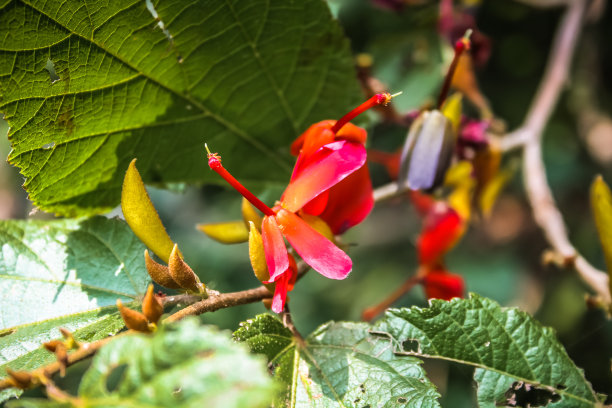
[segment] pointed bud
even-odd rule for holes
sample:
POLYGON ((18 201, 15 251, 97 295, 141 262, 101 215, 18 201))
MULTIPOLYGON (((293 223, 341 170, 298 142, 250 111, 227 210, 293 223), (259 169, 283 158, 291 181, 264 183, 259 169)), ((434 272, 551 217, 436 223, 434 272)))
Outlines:
POLYGON ((27 389, 32 385, 33 381, 33 376, 29 372, 23 371, 14 371, 9 368, 4 369, 10 378, 10 381, 14 387, 21 389, 27 389))
POLYGON ((79 344, 74 337, 72 333, 68 329, 64 328, 59 328, 60 331, 62 335, 65 339, 64 345, 65 345, 67 349, 74 349, 79 347, 79 344))
POLYGON ((198 293, 205 293, 205 286, 199 280, 197 276, 193 271, 183 260, 179 255, 178 246, 175 244, 170 255, 168 266, 170 274, 175 282, 176 282, 183 288, 198 293))
POLYGON ((262 299, 262 301, 263 304, 266 309, 271 310, 272 304, 272 298, 266 298, 262 299))
POLYGON ((63 344, 64 343, 60 340, 51 340, 51 341, 43 343, 44 348, 48 350, 50 352, 54 353, 59 345, 63 344))
POLYGON ((206 224, 199 224, 195 226, 209 237, 223 244, 233 244, 246 242, 248 239, 248 231, 244 222, 239 220, 240 221, 233 221, 220 223, 206 224))
POLYGON ((259 231, 261 231, 262 221, 263 223, 263 217, 259 214, 254 206, 245 198, 243 198, 241 207, 244 224, 248 229, 250 221, 256 226, 259 231))
POLYGON ((122 188, 121 203, 122 210, 126 221, 136 236, 159 257, 166 262, 168 261, 173 245, 172 241, 168 235, 150 199, 140 175, 135 165, 136 158, 130 164, 126 172, 122 188))
POLYGON ((438 110, 424 111, 412 124, 403 147, 400 162, 400 170, 398 178, 398 187, 403 188, 409 188, 413 190, 433 190, 443 182, 446 171, 450 165, 452 156, 455 149, 456 139, 450 121, 438 110))
POLYGON ((120 312, 121 316, 124 321, 125 325, 130 329, 135 331, 147 333, 151 331, 151 330, 146 317, 142 313, 128 308, 124 306, 120 300, 117 300, 117 306, 120 312))
POLYGON ((163 306, 160 299, 154 293, 154 288, 152 284, 150 284, 147 289, 147 291, 143 300, 142 309, 143 313, 149 322, 154 323, 158 322, 163 313, 163 306))
MULTIPOLYGON (((266 262, 262 236, 252 221, 249 221, 249 256, 254 273, 258 280, 262 282, 268 281, 270 277, 268 268, 266 262)), ((265 285, 271 293, 274 293, 275 284, 270 283, 265 285)))
POLYGON ((144 252, 145 261, 145 265, 148 272, 153 281, 164 287, 173 289, 177 289, 181 288, 172 278, 169 271, 169 268, 154 261, 149 255, 147 249, 144 252))

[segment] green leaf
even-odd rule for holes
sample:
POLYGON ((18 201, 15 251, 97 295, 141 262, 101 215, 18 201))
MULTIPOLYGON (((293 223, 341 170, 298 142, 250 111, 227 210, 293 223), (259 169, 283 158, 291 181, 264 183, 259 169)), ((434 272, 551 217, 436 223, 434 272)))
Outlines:
POLYGON ((322 326, 306 339, 306 348, 297 347, 290 332, 275 318, 270 315, 260 315, 244 324, 234 334, 236 339, 247 343, 252 351, 266 355, 274 369, 275 377, 283 383, 286 388, 274 406, 307 407, 362 407, 366 406, 413 407, 438 407, 437 399, 439 395, 426 377, 420 361, 416 358, 396 355, 388 338, 371 335, 367 323, 329 323, 322 326))
POLYGON ((598 176, 591 185, 590 196, 591 206, 599 236, 603 249, 607 266, 609 279, 608 280, 610 293, 612 293, 612 192, 601 176, 598 176))
MULTIPOLYGON (((4 368, 8 367, 17 370, 32 370, 52 360, 54 356, 40 347, 42 343, 60 337, 59 326, 72 330, 80 341, 92 341, 115 333, 124 326, 116 311, 115 302, 119 298, 128 304, 144 293, 149 280, 142 257, 144 247, 123 221, 101 217, 83 220, 41 221, 0 221, 0 331, 0 377, 5 376, 4 368)), ((0 400, 20 392, 12 391, 1 394, 0 400)))
MULTIPOLYGON (((11 328, 0 333, 0 378, 6 376, 5 368, 9 368, 16 371, 31 371, 56 360, 55 356, 40 345, 51 340, 62 338, 59 328, 65 328, 72 332, 76 340, 80 342, 90 342, 101 339, 118 332, 125 326, 115 306, 111 306, 99 309, 35 323, 11 328)), ((16 389, 0 390, 0 403, 12 397, 18 397, 24 391, 16 389)))
POLYGON ((175 325, 164 326, 153 335, 136 334, 117 338, 101 349, 96 355, 81 381, 78 398, 88 407, 129 407, 149 406, 178 408, 183 407, 268 407, 277 388, 267 371, 264 359, 250 354, 246 348, 233 342, 228 334, 218 332, 214 327, 198 326, 197 319, 187 319, 175 325))
POLYGON ((339 117, 360 99, 348 43, 323 0, 285 0, 217 1, 175 0, 165 1, 119 0, 85 5, 80 1, 13 0, 0 4, 0 112, 4 112, 11 127, 9 135, 13 149, 9 160, 21 169, 30 198, 41 208, 66 215, 85 214, 108 210, 119 202, 121 180, 130 160, 136 156, 146 182, 221 182, 208 168, 203 149, 204 140, 222 155, 228 168, 240 179, 254 185, 288 182, 291 165, 288 144, 312 122, 339 117))
POLYGON ((597 397, 580 369, 576 367, 556 338, 552 329, 544 327, 526 313, 514 308, 504 309, 491 300, 472 294, 469 299, 454 299, 449 302, 433 299, 429 308, 391 309, 375 327, 374 331, 388 334, 395 344, 396 352, 414 356, 447 360, 476 367, 475 379, 478 383, 478 399, 480 407, 506 406, 508 398, 540 398, 543 393, 552 400, 546 407, 599 407, 597 397), (531 392, 521 397, 515 389, 526 383, 531 392))

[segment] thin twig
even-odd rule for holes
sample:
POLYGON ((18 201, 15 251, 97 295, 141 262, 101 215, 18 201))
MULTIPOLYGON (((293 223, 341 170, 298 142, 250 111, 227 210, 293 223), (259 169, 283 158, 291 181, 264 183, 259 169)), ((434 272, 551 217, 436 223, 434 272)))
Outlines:
POLYGON ((365 321, 372 321, 376 317, 383 312, 414 287, 414 286, 422 281, 424 273, 418 271, 417 273, 406 280, 403 284, 384 300, 375 306, 365 309, 362 313, 362 319, 365 321))
POLYGON ((608 287, 608 277, 606 273, 595 268, 579 254, 569 240, 563 218, 555 203, 546 175, 546 171, 543 163, 541 142, 543 130, 548 122, 566 82, 571 61, 582 24, 587 1, 583 0, 574 0, 569 4, 558 29, 546 70, 534 99, 528 111, 523 126, 501 141, 502 150, 508 150, 523 146, 523 174, 527 196, 532 207, 535 221, 542 229, 550 245, 574 267, 582 279, 586 283, 609 305, 612 299, 608 287))
POLYGON ((215 311, 220 309, 244 304, 251 303, 272 297, 272 293, 264 286, 243 291, 227 293, 223 293, 216 295, 212 295, 208 298, 190 305, 166 318, 164 322, 168 323, 180 320, 188 316, 199 315, 203 313, 215 311))

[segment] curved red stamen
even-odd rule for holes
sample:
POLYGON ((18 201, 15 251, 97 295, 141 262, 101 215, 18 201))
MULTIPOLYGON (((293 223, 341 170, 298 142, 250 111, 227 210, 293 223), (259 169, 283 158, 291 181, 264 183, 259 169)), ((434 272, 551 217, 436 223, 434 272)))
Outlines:
POLYGON ((363 103, 349 112, 336 122, 332 128, 332 132, 336 133, 347 123, 353 119, 357 116, 369 109, 375 106, 388 103, 393 96, 388 93, 381 93, 373 96, 363 103))
POLYGON ((221 162, 221 157, 216 153, 211 153, 209 151, 207 155, 209 167, 217 173, 259 210, 266 215, 270 216, 274 216, 275 212, 247 189, 224 168, 221 162))

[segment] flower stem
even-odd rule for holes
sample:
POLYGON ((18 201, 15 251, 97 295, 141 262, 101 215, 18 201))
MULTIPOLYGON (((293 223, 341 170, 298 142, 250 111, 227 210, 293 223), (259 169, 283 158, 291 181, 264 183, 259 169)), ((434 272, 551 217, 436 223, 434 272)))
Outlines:
POLYGON ((441 108, 445 101, 449 91, 451 82, 457 67, 460 58, 462 54, 465 50, 469 50, 470 46, 470 42, 469 37, 471 36, 472 30, 468 29, 462 38, 458 40, 455 44, 455 54, 447 73, 443 86, 438 98, 437 105, 437 109, 441 109, 441 108))
POLYGON ((207 145, 205 145, 207 152, 208 163, 210 168, 217 173, 242 195, 252 204, 263 213, 268 216, 274 216, 276 215, 274 211, 259 199, 245 187, 225 169, 221 163, 221 157, 216 153, 211 153, 207 145))
POLYGON ((365 321, 370 321, 383 312, 417 284, 421 282, 423 278, 423 274, 419 271, 405 282, 389 296, 377 305, 370 307, 366 309, 362 312, 362 319, 365 321))

